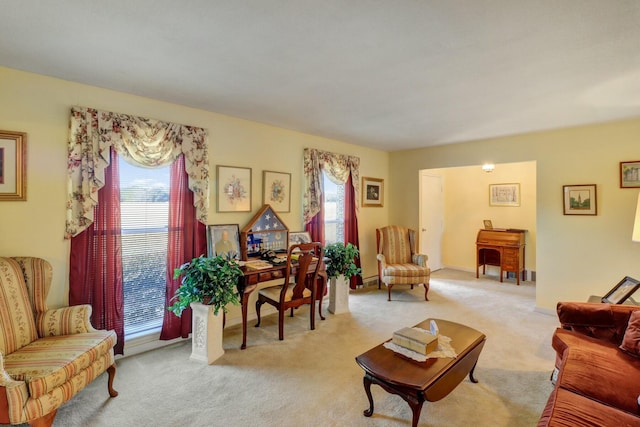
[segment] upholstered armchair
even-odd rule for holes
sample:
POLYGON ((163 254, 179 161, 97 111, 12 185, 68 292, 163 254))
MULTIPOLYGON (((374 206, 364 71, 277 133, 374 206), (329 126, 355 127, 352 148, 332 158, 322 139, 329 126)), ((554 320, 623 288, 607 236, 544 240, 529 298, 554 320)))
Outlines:
POLYGON ((428 301, 428 295, 430 275, 430 270, 427 265, 427 255, 417 254, 416 231, 404 227, 396 226, 388 226, 376 230, 377 253, 379 281, 378 286, 382 282, 387 286, 389 302, 391 298, 391 290, 393 286, 398 284, 411 285, 412 290, 414 285, 423 284, 425 289, 425 300, 428 301))
POLYGON ((117 339, 115 332, 94 329, 90 323, 91 305, 82 305, 49 310, 46 305, 46 299, 52 280, 52 267, 46 260, 31 257, 0 258, 0 424, 15 424, 28 423, 33 426, 51 426, 59 406, 70 399, 103 372, 109 372, 108 390, 111 397, 118 395, 113 388, 113 379, 115 374, 114 349, 117 339))

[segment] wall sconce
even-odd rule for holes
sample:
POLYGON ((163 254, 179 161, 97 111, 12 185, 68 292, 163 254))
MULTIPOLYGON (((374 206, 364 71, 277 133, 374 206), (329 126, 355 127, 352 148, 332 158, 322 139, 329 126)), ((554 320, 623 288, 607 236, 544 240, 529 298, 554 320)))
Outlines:
POLYGON ((492 172, 495 168, 495 165, 491 163, 486 163, 482 165, 482 169, 483 171, 488 173, 492 172))
POLYGON ((634 224, 632 236, 632 241, 636 242, 640 242, 640 195, 639 193, 638 198, 637 206, 636 208, 634 224))

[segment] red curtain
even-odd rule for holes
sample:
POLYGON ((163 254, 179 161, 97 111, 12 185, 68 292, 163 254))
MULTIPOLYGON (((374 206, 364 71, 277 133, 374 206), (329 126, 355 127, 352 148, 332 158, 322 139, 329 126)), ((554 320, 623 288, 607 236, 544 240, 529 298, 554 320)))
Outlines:
MULTIPOLYGON (((351 175, 350 173, 345 186, 345 230, 345 244, 350 243, 359 248, 358 226, 356 213, 357 201, 355 198, 355 191, 351 175)), ((350 288, 355 290, 358 285, 363 284, 361 275, 357 275, 350 278, 350 288)), ((356 267, 361 267, 360 257, 356 257, 355 261, 356 267)))
MULTIPOLYGON (((205 225, 196 220, 196 210, 194 206, 193 194, 188 187, 188 176, 185 169, 184 156, 182 155, 172 163, 170 172, 169 221, 166 284, 166 306, 172 305, 171 300, 180 284, 180 279, 173 279, 174 269, 193 258, 206 254, 206 229, 205 225)), ((180 337, 187 338, 191 330, 191 309, 189 308, 182 313, 181 318, 165 309, 160 339, 168 340, 180 337)))
POLYGON ((325 242, 324 227, 324 212, 323 203, 321 203, 319 211, 305 227, 305 230, 309 232, 312 242, 320 242, 324 246, 325 242))
POLYGON ((71 239, 69 286, 69 305, 88 304, 92 306, 91 323, 97 329, 115 330, 118 341, 114 349, 116 354, 123 354, 124 344, 124 313, 123 280, 121 245, 120 204, 118 164, 117 156, 112 148, 110 153, 111 159, 110 166, 105 169, 105 185, 98 193, 99 204, 95 207, 93 225, 71 239))

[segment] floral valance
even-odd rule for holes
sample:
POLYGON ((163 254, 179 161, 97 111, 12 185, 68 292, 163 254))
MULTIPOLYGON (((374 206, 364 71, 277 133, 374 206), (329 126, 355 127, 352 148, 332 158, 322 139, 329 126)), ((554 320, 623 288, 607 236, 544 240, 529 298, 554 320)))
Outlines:
POLYGON ((110 147, 114 147, 117 153, 130 163, 148 167, 162 166, 173 162, 180 154, 184 154, 185 166, 189 179, 188 187, 194 194, 194 203, 199 221, 206 223, 209 203, 209 192, 208 188, 209 170, 207 148, 207 130, 200 128, 82 107, 72 107, 71 112, 68 151, 68 177, 66 238, 79 234, 93 222, 94 207, 98 204, 98 190, 104 186, 104 172, 110 161, 110 147))
MULTIPOLYGON (((320 150, 308 148, 304 150, 304 165, 305 187, 303 203, 303 219, 305 225, 310 222, 315 215, 320 211, 320 205, 322 202, 322 187, 321 183, 322 179, 321 174, 323 170, 331 180, 337 184, 345 184, 351 173, 354 190, 355 200, 359 200, 359 166, 360 160, 358 157, 332 153, 320 150)), ((358 205, 356 202, 356 211, 358 205)))

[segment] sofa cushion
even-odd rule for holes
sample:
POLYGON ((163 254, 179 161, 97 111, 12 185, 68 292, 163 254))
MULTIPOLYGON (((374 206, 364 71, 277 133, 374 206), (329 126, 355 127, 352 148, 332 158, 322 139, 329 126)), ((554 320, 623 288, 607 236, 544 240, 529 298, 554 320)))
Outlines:
POLYGON ((622 350, 636 357, 640 357, 640 309, 631 313, 627 328, 620 347, 622 350))
POLYGON ((597 350, 571 347, 566 353, 557 380, 557 386, 600 402, 626 411, 633 414, 640 415, 637 399, 640 394, 640 360, 632 357, 614 347, 593 347, 597 350))
POLYGON ((543 426, 558 427, 590 427, 613 426, 638 426, 640 423, 640 418, 633 415, 590 399, 580 395, 561 388, 556 388, 551 394, 538 424, 539 427, 543 426))
POLYGON ((558 355, 563 355, 568 348, 572 348, 583 349, 596 352, 600 351, 606 353, 612 349, 617 350, 617 346, 615 343, 585 335, 576 331, 558 328, 553 335, 552 340, 552 346, 558 355))
POLYGON ((5 361, 5 370, 14 380, 25 381, 28 385, 29 393, 32 398, 37 398, 63 384, 109 352, 117 340, 115 331, 100 331, 62 336, 52 336, 39 339, 28 345, 6 356, 5 361))
POLYGON ((30 305, 22 270, 16 261, 10 258, 0 258, 0 326, 0 351, 4 356, 12 353, 37 339, 37 334, 34 319, 33 309, 30 305))

